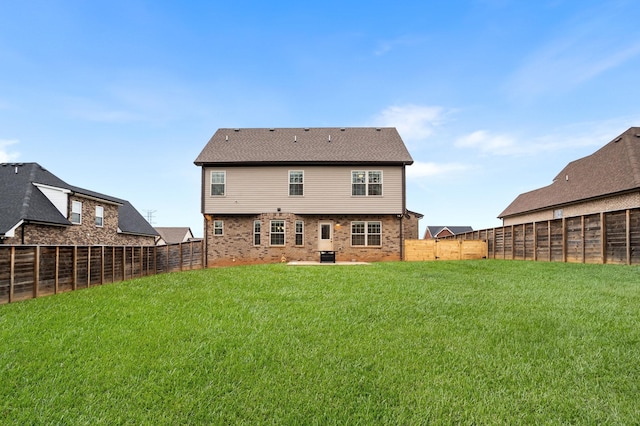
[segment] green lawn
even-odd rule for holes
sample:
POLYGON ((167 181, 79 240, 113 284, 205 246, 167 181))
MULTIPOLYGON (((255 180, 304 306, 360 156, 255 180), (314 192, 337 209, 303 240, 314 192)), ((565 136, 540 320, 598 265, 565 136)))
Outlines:
POLYGON ((0 424, 345 424, 637 424, 640 414, 640 268, 633 266, 591 265, 487 260, 479 261, 415 263, 382 263, 365 266, 306 266, 268 265, 214 269, 162 275, 0 306, 0 424))

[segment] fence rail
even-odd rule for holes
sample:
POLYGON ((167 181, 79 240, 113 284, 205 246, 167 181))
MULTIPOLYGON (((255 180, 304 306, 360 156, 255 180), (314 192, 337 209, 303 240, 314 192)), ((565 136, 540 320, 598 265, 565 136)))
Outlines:
POLYGON ((23 300, 115 282, 161 273, 204 268, 203 240, 162 246, 55 246, 33 245, 0 245, 0 304, 23 300))
POLYGON ((622 210, 578 216, 552 220, 513 225, 470 232, 446 238, 468 240, 487 240, 489 258, 584 263, 621 264, 640 264, 640 208, 622 210))

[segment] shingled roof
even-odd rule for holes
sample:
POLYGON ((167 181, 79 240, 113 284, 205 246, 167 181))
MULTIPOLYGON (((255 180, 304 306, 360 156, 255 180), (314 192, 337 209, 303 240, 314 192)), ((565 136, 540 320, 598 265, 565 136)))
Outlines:
POLYGON ((51 173, 37 163, 0 163, 0 235, 3 235, 22 221, 26 221, 57 226, 71 226, 70 222, 35 185, 44 185, 62 189, 74 193, 102 200, 118 205, 118 227, 122 233, 154 236, 158 233, 139 213, 128 201, 95 192, 68 184, 51 173))
POLYGON ((225 165, 296 164, 339 164, 343 163, 356 164, 412 164, 413 161, 400 136, 395 128, 242 128, 238 129, 221 128, 214 134, 195 161, 195 165, 225 165))
POLYGON ((611 141, 594 153, 570 163, 556 176, 551 185, 525 193, 519 195, 498 217, 502 218, 546 209, 559 207, 584 201, 623 193, 640 189, 640 127, 631 127, 625 132, 611 141))

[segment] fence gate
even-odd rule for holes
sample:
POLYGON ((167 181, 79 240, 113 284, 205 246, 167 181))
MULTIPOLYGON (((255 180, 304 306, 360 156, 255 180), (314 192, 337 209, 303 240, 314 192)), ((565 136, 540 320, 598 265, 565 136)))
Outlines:
POLYGON ((484 259, 488 257, 488 246, 486 241, 476 240, 441 240, 429 239, 427 240, 409 240, 405 241, 404 252, 404 260, 409 261, 458 260, 484 259))

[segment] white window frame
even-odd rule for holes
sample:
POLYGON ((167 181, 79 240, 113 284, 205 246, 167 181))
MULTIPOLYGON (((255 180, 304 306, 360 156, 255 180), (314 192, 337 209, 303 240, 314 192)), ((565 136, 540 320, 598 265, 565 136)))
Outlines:
POLYGON ((81 225, 82 223, 82 205, 83 203, 79 201, 72 201, 71 206, 71 223, 74 224, 81 225))
POLYGON ((352 221, 350 231, 350 240, 351 246, 356 247, 382 247, 382 221, 352 221), (355 244, 353 239, 355 235, 363 236, 364 242, 363 244, 355 244), (362 225, 363 229, 363 233, 354 233, 354 224, 362 225), (380 232, 378 233, 374 233, 370 232, 370 225, 374 225, 377 224, 379 228, 380 232), (370 244, 370 238, 378 235, 379 240, 379 244, 370 244))
POLYGON ((351 195, 354 197, 379 197, 383 196, 383 170, 351 170, 351 195), (362 186, 364 187, 364 194, 359 194, 355 193, 355 185, 362 186), (375 185, 380 187, 379 193, 373 194, 372 189, 375 185), (379 175, 379 182, 371 182, 375 175, 379 175))
POLYGON ((224 221, 222 220, 214 220, 213 223, 213 235, 216 236, 223 236, 224 234, 224 221))
POLYGON ((226 171, 213 170, 215 171, 211 171, 210 178, 210 196, 215 197, 226 197, 226 171), (214 185, 222 185, 222 194, 214 194, 214 185), (218 181, 219 180, 214 181, 214 176, 217 177, 222 176, 222 182, 218 181))
POLYGON ((295 221, 295 245, 298 246, 304 246, 304 221, 300 220, 296 220, 298 221, 295 221), (298 244, 298 237, 300 237, 300 241, 298 244))
POLYGON ((104 208, 101 206, 96 206, 95 211, 95 223, 96 227, 98 227, 102 228, 104 225, 104 208))
POLYGON ((288 174, 289 178, 288 191, 289 196, 293 196, 297 197, 304 196, 304 170, 290 170, 288 174), (300 194, 297 193, 293 194, 292 189, 295 185, 295 187, 299 186, 301 189, 300 194), (300 176, 300 181, 293 181, 296 179, 293 177, 298 175, 300 176))
POLYGON ((253 224, 253 245, 256 246, 260 246, 261 244, 261 225, 262 225, 260 220, 255 220, 253 224))
POLYGON ((282 247, 286 245, 286 221, 282 220, 271 220, 269 228, 269 245, 271 246, 282 247), (282 244, 274 243, 274 236, 282 234, 282 244), (274 226, 278 226, 281 222, 281 230, 279 229, 274 233, 274 226))

